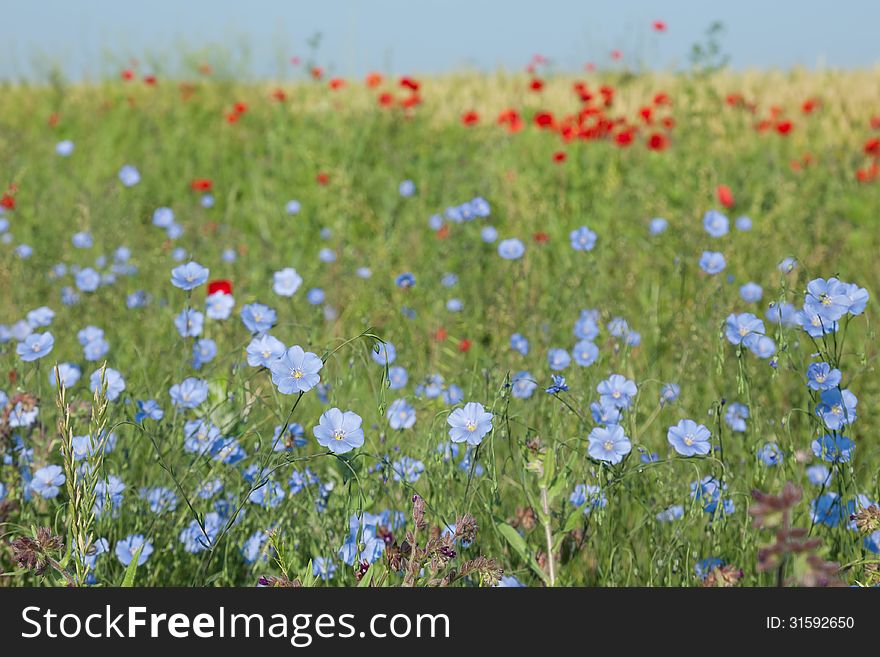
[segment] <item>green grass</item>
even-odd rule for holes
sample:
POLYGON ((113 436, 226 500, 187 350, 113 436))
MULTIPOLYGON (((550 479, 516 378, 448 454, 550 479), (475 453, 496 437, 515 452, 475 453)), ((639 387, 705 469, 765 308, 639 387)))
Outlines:
MULTIPOLYGON (((671 94, 676 125, 667 151, 650 152, 644 128, 629 149, 604 141, 562 143, 559 136, 530 125, 535 110, 574 113, 578 106, 567 78, 551 79, 543 96, 530 93, 523 78, 462 76, 423 80, 423 103, 410 113, 381 109, 360 82, 334 93, 318 83, 289 86, 285 104, 270 99, 272 87, 201 80, 185 101, 176 83, 4 88, 0 132, 1 185, 16 183, 16 209, 6 213, 15 242, 33 246, 32 258, 17 259, 11 245, 0 246, 0 323, 12 324, 40 305, 55 309, 53 352, 37 364, 19 361, 13 341, 0 346, 0 369, 18 372, 2 389, 39 395, 41 426, 23 435, 36 467, 62 461, 54 398, 46 376, 56 360, 81 364, 84 378, 67 393, 67 402, 89 404, 88 375, 101 364, 85 362, 75 333, 89 323, 103 328, 110 344, 107 364, 125 375, 126 393, 106 411, 118 446, 92 465, 126 483, 119 514, 94 517, 91 535, 116 542, 132 533, 146 534, 155 550, 134 576, 136 585, 253 585, 261 574, 304 578, 314 556, 332 557, 339 568, 329 584, 355 585, 354 571, 336 560, 352 512, 397 509, 409 516, 414 492, 426 501, 428 523, 441 527, 470 512, 480 525, 477 537, 449 566, 485 554, 529 586, 548 582, 551 561, 554 585, 695 585, 694 563, 714 555, 742 569, 744 585, 772 585, 777 573, 758 573, 755 555, 771 534, 751 528, 751 489, 778 492, 790 480, 806 489, 791 519, 823 540, 823 557, 852 566, 840 574, 846 583, 869 581, 862 537, 844 527, 810 526, 809 501, 821 492, 804 475, 820 428, 803 375, 817 348, 799 329, 777 333, 778 368, 730 345, 720 333, 727 314, 749 311, 762 317, 770 300, 801 303, 809 279, 836 276, 869 289, 867 313, 848 323, 845 343, 828 346, 859 402, 857 422, 846 432, 857 444, 854 461, 840 466, 830 485, 846 501, 858 493, 880 499, 876 319, 879 184, 858 184, 854 171, 871 163, 862 151, 878 101, 877 73, 767 73, 704 77, 637 76, 587 81, 614 84, 618 94, 609 114, 637 121, 637 110, 661 90, 671 94), (330 387, 328 404, 363 416, 367 443, 343 460, 326 454, 310 434, 325 406, 312 390, 289 415, 296 398, 277 394, 268 374, 243 361, 249 337, 237 314, 242 305, 258 300, 278 310, 277 339, 329 356, 320 376, 330 387), (203 308, 204 286, 188 296, 168 283, 176 246, 235 286, 236 314, 227 322, 206 321, 204 335, 217 341, 218 356, 198 373, 190 368, 191 340, 178 337, 172 318, 186 305, 203 308), (448 405, 414 397, 413 387, 434 372, 494 413, 494 427, 475 455, 482 477, 442 458, 448 405), (235 468, 184 452, 182 426, 196 412, 173 412, 167 389, 190 375, 211 381, 211 419, 248 449, 248 459, 235 468), (596 385, 613 372, 635 380, 640 392, 622 423, 635 448, 624 464, 611 468, 586 457, 596 385), (573 346, 572 325, 585 307, 601 310, 600 359, 589 368, 568 367, 569 393, 548 396, 547 348, 573 346), (122 244, 130 247, 137 272, 63 307, 59 282, 48 275, 57 262, 87 267, 122 244), (332 487, 325 512, 316 513, 313 486, 267 510, 249 502, 241 467, 256 463, 272 469, 287 493, 290 471, 307 466, 332 487), (190 522, 215 508, 194 494, 201 481, 220 476, 231 507, 244 510, 209 550, 188 555, 177 536, 190 522), (723 457, 677 458, 666 442, 666 430, 684 417, 706 424, 723 457), (719 184, 730 185, 737 201, 729 216, 749 215, 755 227, 714 240, 701 227, 719 184), (492 203, 491 219, 455 224, 443 240, 427 227, 430 216, 479 195, 492 203), (690 496, 690 483, 708 475, 723 478, 737 511, 712 520, 690 496), (410 381, 405 391, 387 390, 383 368, 371 361, 372 335, 395 344, 410 381), (527 244, 523 260, 505 261, 478 234, 486 222, 527 244), (247 566, 239 550, 251 533, 271 529, 279 558, 247 566), (305 427, 308 444, 287 453, 271 453, 272 431, 289 417, 305 427), (424 461, 425 471, 413 485, 383 480, 381 472, 402 454, 424 461), (567 500, 576 483, 602 486, 608 505, 584 515, 567 500), (400 395, 415 405, 418 420, 412 430, 391 431, 384 410, 400 395), (177 510, 154 515, 137 493, 145 485, 177 490, 177 510), (716 415, 723 402, 746 402, 752 411, 746 433, 733 433, 716 415), (796 128, 786 137, 752 128, 772 104, 783 107, 796 128), (272 293, 272 272, 294 266, 306 282, 291 300, 272 293), (186 233, 172 244, 150 220, 159 206, 171 206, 186 233), (540 386, 529 400, 511 398, 506 383, 519 369, 532 371, 540 386), (136 425, 134 400, 156 398, 166 410, 163 421, 136 425), (641 345, 628 349, 604 327, 616 315, 641 334, 641 345), (728 268, 718 276, 703 275, 696 263, 703 250, 723 251, 728 268), (567 234, 583 224, 599 234, 595 251, 575 252, 567 234), (493 123, 506 106, 518 108, 529 125, 512 135, 493 123), (785 461, 772 469, 758 463, 755 454, 769 440, 781 445, 785 461), (205 210, 188 182, 211 178, 217 204, 205 210), (759 104, 756 114, 726 106, 725 94, 737 91, 759 104), (763 302, 746 305, 737 292, 747 280, 764 286, 763 302), (141 184, 125 189, 115 176, 126 162, 141 170, 141 184), (304 299, 310 287, 324 288, 334 319, 304 299), (679 401, 659 407, 660 389, 668 381, 682 386, 679 401), (654 516, 675 503, 686 507, 681 521, 659 524, 654 516), (523 358, 508 347, 514 331, 530 337, 531 353, 523 358), (148 308, 127 310, 124 297, 138 289, 150 293, 148 308), (92 232, 95 247, 75 250, 69 239, 78 229, 92 232), (649 236, 647 222, 656 215, 670 220, 666 234, 649 236), (53 145, 66 137, 77 145, 71 158, 56 157, 53 145), (481 114, 480 124, 465 129, 457 117, 473 107, 481 114), (416 287, 400 290, 393 280, 407 270, 416 275, 416 287), (223 117, 238 100, 249 105, 237 124, 223 117), (809 116, 799 111, 803 99, 819 96, 824 104, 809 116), (798 270, 785 276, 775 266, 786 256, 798 258, 798 270), (403 199, 396 189, 404 178, 416 182, 417 195, 403 199), (659 454, 660 462, 642 465, 636 447, 659 454), (799 172, 788 164, 807 153, 816 161, 799 172), (334 248, 337 262, 319 263, 318 249, 334 248), (452 290, 439 283, 446 271, 460 276, 452 290), (284 214, 289 199, 302 202, 298 217, 284 214), (461 314, 445 310, 451 296, 463 300, 461 314), (534 509, 535 523, 517 523, 523 509, 534 509), (226 247, 239 253, 234 264, 221 261, 226 247), (373 269, 370 281, 354 275, 360 265, 373 269), (562 148, 569 158, 558 166, 551 155, 562 148), (329 185, 316 185, 317 172, 329 173, 329 185), (446 340, 431 337, 443 326, 446 340)), ((46 525, 75 545, 72 527, 89 527, 88 519, 73 518, 65 488, 56 499, 23 501, 19 467, 7 463, 0 470, 8 495, 2 534, 10 539, 46 525)), ((0 586, 53 583, 16 567, 10 550, 0 547, 0 586)), ((130 576, 114 554, 98 557, 94 577, 100 585, 118 585, 130 576)), ((86 434, 93 419, 82 409, 72 415, 73 435, 86 434)), ((10 454, 12 431, 1 434, 10 454)))

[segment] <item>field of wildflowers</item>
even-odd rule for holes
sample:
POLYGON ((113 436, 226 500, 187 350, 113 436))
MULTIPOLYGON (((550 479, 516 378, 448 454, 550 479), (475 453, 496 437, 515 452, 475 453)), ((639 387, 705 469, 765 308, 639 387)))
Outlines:
POLYGON ((692 71, 675 75, 587 72, 578 78, 552 73, 538 57, 524 74, 330 79, 317 67, 293 85, 239 83, 202 65, 186 81, 163 79, 133 67, 114 80, 82 85, 6 85, 0 128, 0 290, 0 586, 62 585, 209 586, 526 586, 873 585, 880 582, 880 460, 876 322, 880 237, 880 95, 876 71, 841 73, 692 71))

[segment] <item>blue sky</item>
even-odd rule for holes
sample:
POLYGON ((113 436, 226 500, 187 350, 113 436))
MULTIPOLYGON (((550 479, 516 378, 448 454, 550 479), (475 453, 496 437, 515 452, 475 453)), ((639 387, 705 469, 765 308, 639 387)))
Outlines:
POLYGON ((289 56, 307 54, 306 39, 317 31, 323 35, 318 58, 327 70, 339 75, 360 76, 371 70, 395 73, 437 73, 467 66, 484 70, 521 68, 535 52, 551 58, 559 68, 578 70, 588 61, 607 64, 609 51, 619 47, 627 58, 662 68, 684 64, 691 44, 700 38, 711 21, 720 19, 727 29, 721 44, 735 68, 789 68, 795 66, 840 68, 871 67, 880 61, 880 43, 876 33, 880 18, 880 2, 869 0, 831 3, 826 0, 739 0, 735 2, 622 0, 599 2, 592 0, 259 0, 153 0, 139 3, 104 0, 41 0, 37 2, 20 1, 4 6, 4 54, 0 61, 0 79, 43 78, 50 64, 59 64, 68 78, 95 77, 117 71, 126 59, 152 53, 169 62, 177 61, 182 52, 209 48, 233 54, 248 50, 245 71, 254 77, 275 78, 290 75, 289 56), (668 22, 667 34, 653 35, 649 25, 656 18, 668 22))

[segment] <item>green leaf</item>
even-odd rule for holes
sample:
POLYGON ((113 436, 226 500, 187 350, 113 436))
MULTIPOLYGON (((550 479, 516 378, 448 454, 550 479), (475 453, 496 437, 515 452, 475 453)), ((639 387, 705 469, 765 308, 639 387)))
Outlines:
POLYGON ((532 555, 524 538, 519 534, 515 528, 508 524, 503 522, 498 522, 495 526, 497 531, 504 537, 513 549, 532 569, 545 583, 549 585, 549 578, 545 572, 541 569, 532 555))
POLYGON ((134 586, 134 582, 138 566, 139 558, 144 545, 141 545, 132 556, 131 560, 126 569, 124 577, 120 587, 130 588, 134 586))

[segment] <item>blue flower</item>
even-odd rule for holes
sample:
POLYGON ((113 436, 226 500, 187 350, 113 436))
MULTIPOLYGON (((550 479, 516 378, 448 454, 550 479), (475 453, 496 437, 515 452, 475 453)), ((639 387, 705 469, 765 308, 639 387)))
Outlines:
POLYGON ((312 288, 308 290, 306 297, 309 304, 314 305, 319 305, 324 302, 325 298, 325 292, 320 288, 312 288))
POLYGON ((622 416, 622 412, 620 408, 608 403, 596 402, 592 402, 590 406, 592 419, 597 423, 604 425, 611 425, 618 424, 622 416))
POLYGON ((302 284, 303 280, 294 268, 289 267, 273 273, 273 291, 280 296, 288 297, 292 297, 302 284))
POLYGON ((717 568, 721 568, 726 564, 722 559, 715 557, 710 557, 702 560, 695 564, 694 568, 696 576, 701 580, 703 580, 717 568))
MULTIPOLYGON (((58 375, 64 388, 69 389, 76 385, 81 377, 81 369, 77 366, 71 363, 64 362, 57 365, 58 375)), ((48 374, 49 384, 55 388, 57 384, 55 367, 48 374)))
POLYGON ((529 354, 529 340, 519 333, 514 333, 510 339, 511 348, 524 356, 529 354))
POLYGON ((600 328, 598 322, 598 313, 590 309, 581 310, 579 317, 576 321, 574 327, 574 336, 583 340, 593 341, 600 335, 600 328))
POLYGON ((725 413, 724 419, 726 424, 730 427, 733 432, 745 432, 747 428, 746 420, 750 417, 750 412, 747 406, 739 402, 732 402, 728 407, 725 413))
POLYGON ((153 212, 152 219, 152 224, 157 227, 164 229, 174 223, 174 214, 172 209, 167 207, 160 207, 153 212))
POLYGON ((269 480, 266 484, 255 489, 248 498, 248 501, 265 509, 269 509, 277 507, 284 500, 285 494, 280 482, 269 480))
POLYGON ((242 321, 247 329, 254 334, 263 333, 271 329, 275 324, 277 320, 277 314, 275 310, 262 304, 256 303, 252 303, 242 307, 241 314, 242 321))
POLYGON ((811 313, 805 309, 797 313, 796 319, 798 323, 808 335, 814 338, 822 337, 823 335, 837 332, 838 328, 838 322, 825 320, 817 313, 811 313))
POLYGON ((161 514, 176 510, 178 501, 177 497, 173 491, 167 488, 161 487, 155 487, 153 488, 143 488, 139 491, 142 498, 147 502, 152 513, 161 514))
MULTIPOLYGON (((125 382, 123 377, 120 372, 112 368, 107 367, 104 371, 104 385, 106 385, 106 396, 109 401, 115 401, 125 389, 125 382)), ((94 371, 90 376, 90 389, 93 393, 101 391, 102 386, 101 369, 94 371)))
POLYGON ((399 288, 406 289, 414 287, 416 283, 414 275, 410 272, 406 272, 396 276, 395 283, 399 288))
POLYGON ((846 314, 850 306, 850 300, 847 294, 848 288, 836 278, 823 279, 817 278, 808 283, 804 306, 804 311, 811 315, 818 315, 824 323, 829 324, 837 321, 846 314))
POLYGON ((744 313, 740 314, 732 314, 728 316, 725 322, 725 334, 728 341, 734 345, 745 344, 748 348, 757 338, 757 337, 764 334, 765 330, 764 324, 761 320, 751 313, 744 313))
POLYGON ((650 220, 649 225, 649 231, 651 235, 659 235, 666 231, 668 227, 668 221, 664 218, 657 217, 650 220))
POLYGON ((48 327, 51 323, 55 315, 54 311, 45 306, 43 306, 27 313, 26 318, 27 323, 34 329, 48 327))
POLYGON ((33 333, 27 336, 23 342, 19 342, 16 348, 16 352, 22 361, 29 362, 37 360, 47 355, 52 351, 54 344, 54 337, 49 331, 42 333, 33 333))
POLYGON ((228 319, 235 302, 233 296, 220 291, 212 293, 206 297, 206 313, 209 318, 216 320, 223 320, 228 319))
POLYGON ((492 421, 493 415, 485 410, 481 403, 475 402, 468 402, 464 407, 456 409, 448 416, 447 423, 450 427, 449 432, 450 439, 455 443, 465 442, 470 445, 476 446, 482 442, 483 437, 493 429, 492 421))
POLYGON ((669 428, 667 435, 668 442, 678 454, 687 457, 691 456, 708 454, 711 448, 709 440, 711 434, 705 426, 688 419, 683 419, 676 425, 669 428))
POLYGON ((323 368, 323 363, 317 355, 311 352, 305 352, 299 345, 294 345, 285 351, 283 355, 271 362, 270 369, 273 382, 282 394, 290 394, 306 392, 315 387, 321 381, 318 372, 323 368))
POLYGON ((241 548, 241 553, 244 560, 247 564, 252 564, 259 560, 265 560, 267 556, 264 550, 264 546, 269 538, 266 531, 258 530, 252 533, 241 548))
POLYGON ((48 465, 34 472, 33 477, 30 482, 29 486, 32 491, 44 499, 50 499, 56 497, 60 491, 60 486, 66 482, 66 477, 63 472, 61 467, 57 465, 48 465))
POLYGON ((171 283, 178 288, 187 291, 192 290, 202 285, 207 281, 209 274, 209 269, 193 261, 192 261, 174 268, 171 273, 171 283))
POLYGON ((753 282, 749 282, 740 287, 740 295, 743 300, 749 303, 756 303, 760 301, 763 295, 763 290, 761 286, 753 282))
POLYGON ((301 203, 297 200, 289 200, 285 205, 285 212, 290 215, 295 215, 300 213, 301 207, 301 203))
POLYGON ((587 516, 594 508, 605 508, 607 505, 607 498, 599 486, 593 485, 577 484, 569 498, 569 502, 576 507, 584 506, 583 513, 587 516))
POLYGON ((735 221, 735 225, 738 230, 742 232, 747 232, 751 230, 752 226, 752 219, 744 215, 739 217, 735 221))
POLYGON ((525 246, 519 239, 513 238, 501 240, 498 246, 498 253, 503 259, 514 260, 521 258, 525 251, 525 246))
POLYGON ((595 245, 597 237, 596 233, 585 226, 583 226, 571 232, 569 236, 572 248, 578 251, 591 251, 595 245))
POLYGON ((146 562, 153 551, 153 545, 141 534, 132 534, 121 540, 117 544, 115 550, 116 556, 123 566, 128 566, 134 558, 135 554, 140 550, 137 562, 138 566, 142 566, 146 562))
POLYGON ((330 248, 325 247, 319 250, 319 260, 324 263, 330 263, 336 261, 336 253, 330 248))
POLYGON ((193 309, 184 309, 175 317, 174 322, 176 329, 181 337, 198 337, 202 333, 204 321, 204 315, 200 311, 193 309))
POLYGON ((660 522, 671 522, 683 518, 684 514, 684 505, 673 505, 656 514, 656 520, 660 522))
POLYGON ((633 398, 637 393, 637 387, 634 382, 619 374, 613 374, 607 379, 599 383, 597 387, 597 391, 600 395, 600 400, 602 403, 624 409, 630 406, 633 398))
POLYGON ((511 379, 511 393, 513 397, 523 399, 530 398, 536 389, 538 385, 531 373, 527 371, 518 371, 511 379))
POLYGON ((844 519, 845 511, 837 494, 832 492, 827 492, 811 501, 811 522, 821 524, 831 527, 835 527, 841 523, 844 519))
POLYGON ((389 405, 387 412, 390 427, 395 430, 412 428, 416 420, 415 408, 408 404, 404 398, 398 398, 389 405))
POLYGON ((174 385, 170 388, 169 393, 173 403, 179 408, 190 409, 196 408, 204 402, 207 398, 209 390, 208 383, 204 380, 192 377, 189 377, 180 383, 174 385))
POLYGON ((550 369, 557 371, 562 370, 568 367, 571 361, 571 357, 565 349, 557 348, 552 348, 548 350, 548 362, 550 369))
POLYGON ((269 368, 273 362, 286 353, 286 346, 279 340, 267 333, 257 336, 253 338, 246 348, 247 360, 248 364, 253 367, 264 367, 269 368))
POLYGON ((599 349, 594 343, 588 340, 581 340, 574 345, 572 352, 575 361, 578 365, 586 367, 595 363, 599 355, 599 349))
POLYGON ((137 400, 138 411, 135 416, 135 421, 140 423, 145 419, 150 419, 156 421, 160 421, 164 416, 164 411, 155 400, 151 399, 146 400, 137 400))
POLYGON ((849 302, 848 312, 852 315, 859 315, 864 312, 869 296, 867 290, 854 284, 843 283, 844 293, 847 297, 849 302))
POLYGON ((665 405, 667 403, 671 403, 677 400, 680 394, 680 385, 673 383, 668 383, 663 386, 660 395, 660 401, 661 405, 665 405))
POLYGON ((708 274, 712 275, 717 274, 724 270, 726 266, 726 262, 723 254, 719 252, 704 251, 699 261, 699 265, 702 270, 708 274))
POLYGON ((408 381, 408 374, 405 368, 398 366, 388 368, 388 381, 390 389, 395 390, 405 387, 408 381))
POLYGON ((319 445, 327 448, 335 454, 342 454, 362 446, 364 442, 364 432, 361 427, 363 418, 351 411, 343 412, 339 409, 334 407, 326 411, 320 416, 318 425, 313 428, 313 433, 319 445))
POLYGON ((403 181, 399 185, 399 194, 403 197, 410 197, 415 193, 416 189, 415 183, 411 180, 408 179, 403 181))
POLYGON ((566 392, 569 390, 569 386, 566 385, 565 379, 562 375, 551 375, 552 384, 544 390, 549 394, 557 394, 560 392, 566 392))
POLYGON ((333 578, 335 572, 337 567, 331 560, 320 556, 315 556, 312 562, 312 573, 314 577, 320 577, 323 581, 327 581, 333 578))
POLYGON ((405 456, 394 462, 391 466, 394 481, 399 482, 404 481, 408 483, 415 483, 424 471, 425 467, 423 462, 409 457, 405 456))
POLYGON ((855 446, 854 442, 845 436, 837 436, 827 434, 813 441, 811 445, 814 455, 824 461, 834 463, 841 463, 850 461, 852 457, 855 446))
POLYGON ((214 340, 208 338, 196 340, 193 344, 193 356, 192 365, 194 369, 198 370, 205 364, 210 362, 216 357, 217 351, 217 347, 214 340))
POLYGON ((498 235, 498 231, 493 225, 487 225, 481 228, 480 235, 483 242, 488 244, 497 241, 498 235))
POLYGON ((816 413, 824 422, 827 428, 833 431, 840 430, 845 426, 853 423, 857 418, 857 408, 858 400, 855 395, 847 389, 842 390, 835 388, 820 392, 820 402, 816 408, 816 413))
POLYGON ((808 480, 811 484, 819 486, 827 486, 832 476, 832 472, 826 466, 819 464, 808 467, 806 470, 808 480))
POLYGON ((134 166, 128 165, 124 165, 120 170, 118 174, 119 179, 125 187, 131 187, 139 183, 140 179, 140 173, 134 166))
POLYGON ((597 427, 592 430, 588 437, 589 444, 588 449, 589 456, 597 460, 609 463, 613 465, 622 461, 624 456, 630 453, 632 444, 625 434, 623 428, 618 425, 610 425, 606 427, 597 427))
POLYGON ((377 342, 371 351, 371 356, 374 362, 383 366, 392 364, 396 359, 397 352, 395 346, 389 342, 377 342))
POLYGON ((56 154, 63 157, 68 157, 73 153, 74 149, 74 143, 70 140, 62 140, 56 144, 55 149, 56 154))
POLYGON ((703 225, 706 232, 711 236, 717 238, 721 237, 727 234, 729 230, 729 221, 727 216, 715 210, 710 210, 705 213, 703 220, 703 225))
POLYGON ((767 466, 778 466, 783 460, 783 453, 778 444, 774 442, 768 442, 762 446, 757 455, 758 460, 767 466))

